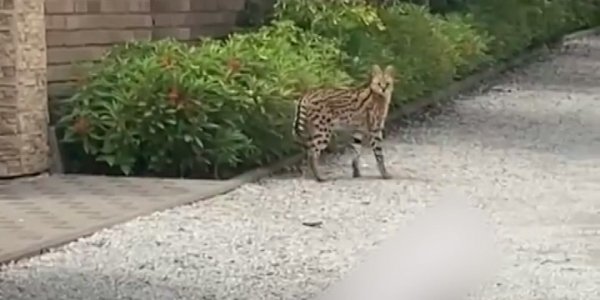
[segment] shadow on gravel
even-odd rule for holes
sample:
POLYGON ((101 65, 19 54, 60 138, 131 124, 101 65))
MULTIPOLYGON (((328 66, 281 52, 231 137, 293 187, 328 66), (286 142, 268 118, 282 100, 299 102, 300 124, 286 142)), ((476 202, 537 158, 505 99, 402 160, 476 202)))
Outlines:
POLYGON ((201 282, 197 282, 198 286, 192 287, 175 282, 162 281, 158 273, 152 273, 154 277, 142 278, 138 277, 134 274, 120 273, 103 274, 98 271, 73 271, 57 270, 53 271, 49 270, 35 273, 28 273, 27 277, 15 279, 0 279, 0 299, 23 300, 62 299, 107 300, 120 299, 184 299, 215 300, 219 297, 210 294, 201 282))

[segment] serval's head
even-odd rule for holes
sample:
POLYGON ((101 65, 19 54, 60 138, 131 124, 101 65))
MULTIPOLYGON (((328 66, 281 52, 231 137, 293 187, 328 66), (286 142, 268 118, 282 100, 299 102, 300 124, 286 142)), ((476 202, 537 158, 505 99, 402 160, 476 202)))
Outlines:
POLYGON ((389 65, 383 71, 379 65, 373 65, 371 73, 371 77, 370 88, 374 93, 384 97, 387 101, 390 99, 393 91, 394 85, 394 70, 393 66, 389 65))

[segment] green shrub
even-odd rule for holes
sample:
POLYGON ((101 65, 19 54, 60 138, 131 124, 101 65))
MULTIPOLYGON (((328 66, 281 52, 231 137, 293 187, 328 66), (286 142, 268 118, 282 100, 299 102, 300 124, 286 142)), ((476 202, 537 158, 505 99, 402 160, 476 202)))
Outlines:
POLYGON ((498 59, 505 59, 528 47, 557 37, 571 30, 600 23, 600 7, 598 0, 555 0, 551 1, 543 0, 474 0, 469 2, 469 9, 474 17, 475 23, 482 31, 488 32, 493 39, 490 44, 491 54, 498 59))
POLYGON ((562 33, 567 26, 569 21, 568 20, 569 12, 564 5, 565 1, 559 0, 550 2, 542 0, 537 0, 533 2, 537 9, 531 9, 528 15, 528 22, 529 26, 532 30, 533 34, 532 42, 535 43, 543 42, 553 38, 562 33))
POLYGON ((149 172, 162 175, 207 176, 208 171, 222 176, 238 169, 263 164, 294 151, 289 129, 292 115, 292 101, 297 97, 299 91, 319 85, 341 85, 350 81, 350 77, 339 69, 341 55, 336 42, 299 29, 289 22, 279 22, 271 27, 266 27, 254 33, 233 35, 226 41, 208 40, 196 47, 169 40, 154 42, 136 42, 116 47, 92 70, 87 81, 66 104, 68 113, 58 124, 64 133, 63 141, 74 145, 99 162, 117 168, 126 174, 143 174, 149 172))
POLYGON ((278 0, 275 5, 275 16, 279 19, 292 20, 300 27, 327 36, 335 36, 341 38, 347 37, 348 31, 360 30, 370 26, 374 26, 384 30, 383 25, 377 14, 377 8, 368 4, 364 1, 356 0, 335 0, 323 1, 301 0, 278 0))
POLYGON ((224 41, 208 39, 197 45, 188 45, 171 40, 151 42, 135 42, 115 47, 81 79, 77 92, 59 109, 66 113, 58 123, 65 150, 73 163, 71 171, 198 177, 227 177, 244 169, 271 162, 297 150, 291 136, 292 102, 306 89, 321 86, 342 86, 366 79, 372 64, 393 64, 397 72, 394 106, 414 100, 482 67, 511 56, 534 44, 546 41, 571 30, 600 23, 600 0, 472 0, 438 1, 443 15, 430 13, 428 8, 399 1, 384 1, 386 5, 372 6, 370 0, 278 0, 274 12, 275 22, 256 31, 233 35, 224 41))
POLYGON ((469 14, 450 13, 442 18, 432 18, 441 34, 449 39, 455 53, 454 62, 457 68, 457 77, 461 77, 467 75, 484 66, 488 65, 491 61, 489 45, 492 39, 487 32, 483 31, 476 27, 473 16, 469 14))
POLYGON ((380 15, 387 29, 381 34, 381 38, 391 47, 395 66, 398 71, 398 91, 395 96, 396 101, 403 102, 415 98, 441 86, 448 84, 452 79, 456 72, 455 60, 457 55, 451 41, 437 29, 437 24, 431 21, 430 14, 425 7, 408 4, 402 4, 381 11, 380 15))
POLYGON ((457 74, 462 74, 472 71, 487 59, 485 54, 487 38, 479 32, 464 18, 457 15, 444 18, 433 15, 424 7, 412 4, 402 3, 391 4, 383 9, 378 9, 361 1, 349 1, 337 0, 331 1, 286 0, 277 2, 276 15, 280 18, 293 20, 303 28, 324 36, 341 40, 342 50, 349 55, 345 65, 347 71, 357 80, 365 80, 364 76, 372 64, 393 64, 396 68, 398 77, 396 91, 394 97, 396 105, 415 98, 450 83, 457 74))
POLYGON ((493 39, 490 44, 491 53, 495 58, 502 59, 506 58, 520 51, 530 45, 532 40, 533 34, 527 23, 527 15, 531 13, 531 6, 521 3, 522 0, 477 0, 470 6, 470 10, 475 18, 475 21, 479 28, 486 32, 488 32, 493 39))
POLYGON ((359 0, 336 0, 324 1, 302 0, 279 0, 275 6, 275 15, 278 19, 291 20, 305 30, 316 33, 325 37, 339 40, 341 49, 347 56, 344 62, 347 71, 357 80, 364 80, 369 73, 371 65, 375 63, 386 64, 393 60, 393 54, 389 50, 389 46, 379 36, 381 32, 385 31, 385 26, 379 17, 377 9, 359 0))
POLYGON ((472 71, 486 59, 486 38, 478 33, 464 18, 456 16, 445 18, 432 15, 426 8, 410 4, 399 4, 382 11, 380 15, 386 27, 386 31, 381 36, 392 49, 395 65, 401 75, 399 79, 399 88, 395 98, 397 103, 406 102, 447 85, 457 76, 472 71))
POLYGON ((568 17, 567 15, 568 24, 571 24, 567 30, 570 30, 578 28, 593 26, 600 26, 600 0, 556 0, 554 1, 559 2, 570 12, 568 17))

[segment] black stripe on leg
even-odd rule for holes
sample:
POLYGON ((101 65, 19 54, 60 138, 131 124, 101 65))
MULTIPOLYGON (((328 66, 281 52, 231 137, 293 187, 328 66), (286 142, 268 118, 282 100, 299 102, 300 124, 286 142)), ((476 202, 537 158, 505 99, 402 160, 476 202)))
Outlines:
POLYGON ((381 139, 376 137, 372 140, 371 141, 371 147, 373 148, 377 148, 381 149, 381 146, 380 145, 382 141, 381 139))
POLYGON ((373 146, 373 152, 377 162, 382 162, 384 157, 383 154, 382 147, 378 145, 377 144, 374 148, 373 146))
POLYGON ((383 132, 383 129, 379 128, 375 129, 370 130, 370 133, 376 135, 381 132, 383 132))

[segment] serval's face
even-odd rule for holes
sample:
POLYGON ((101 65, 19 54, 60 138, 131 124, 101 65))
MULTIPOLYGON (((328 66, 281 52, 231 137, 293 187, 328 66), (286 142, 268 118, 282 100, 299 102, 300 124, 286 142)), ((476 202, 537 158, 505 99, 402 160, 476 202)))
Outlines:
POLYGON ((387 99, 390 98, 393 91, 394 85, 394 71, 393 66, 389 65, 383 71, 378 65, 374 65, 371 72, 371 80, 370 87, 373 92, 377 94, 382 96, 387 99))

